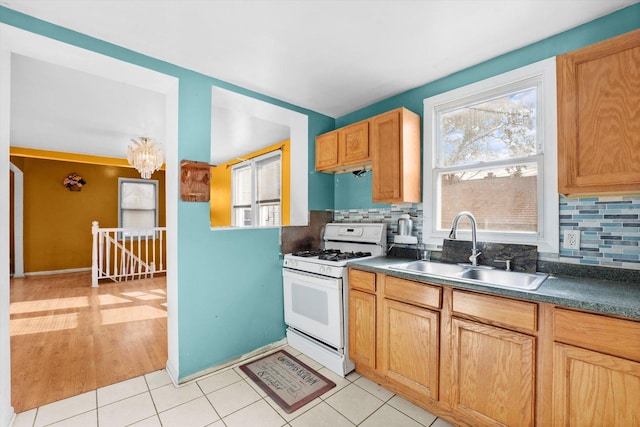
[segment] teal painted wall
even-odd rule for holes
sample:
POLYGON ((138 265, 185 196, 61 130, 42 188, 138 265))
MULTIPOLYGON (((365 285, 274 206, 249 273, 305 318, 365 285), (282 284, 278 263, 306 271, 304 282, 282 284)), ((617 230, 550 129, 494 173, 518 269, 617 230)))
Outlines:
MULTIPOLYGON (((338 128, 399 107, 404 107, 423 117, 423 100, 428 97, 451 90, 539 61, 554 56, 559 55, 621 34, 640 28, 640 3, 638 3, 583 25, 522 48, 458 72, 446 77, 394 96, 336 119, 336 127, 338 128)), ((335 198, 335 209, 364 209, 379 206, 371 202, 372 197, 370 179, 368 184, 349 173, 334 176, 335 198)))
POLYGON ((379 207, 389 207, 389 204, 372 203, 372 173, 369 171, 363 175, 358 177, 351 173, 336 174, 334 177, 335 197, 335 209, 367 209, 379 207))
MULTIPOLYGON (((178 287, 179 377, 183 378, 234 358, 281 339, 285 336, 279 234, 279 229, 210 231, 208 203, 178 203, 178 287), (248 253, 252 258, 251 268, 246 268, 245 263, 248 253)), ((179 159, 208 161, 210 146, 211 86, 215 85, 308 115, 309 119, 309 209, 319 210, 332 209, 334 201, 333 176, 315 173, 315 136, 336 128, 334 119, 227 83, 42 21, 0 6, 0 22, 179 78, 179 159)))

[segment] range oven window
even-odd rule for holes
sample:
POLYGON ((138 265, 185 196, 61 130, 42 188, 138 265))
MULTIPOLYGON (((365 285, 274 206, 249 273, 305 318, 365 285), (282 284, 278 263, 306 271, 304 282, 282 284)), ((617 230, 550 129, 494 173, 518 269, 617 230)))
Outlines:
POLYGON ((305 316, 319 323, 326 325, 328 324, 328 297, 326 292, 305 286, 299 285, 292 286, 292 308, 295 313, 305 316))

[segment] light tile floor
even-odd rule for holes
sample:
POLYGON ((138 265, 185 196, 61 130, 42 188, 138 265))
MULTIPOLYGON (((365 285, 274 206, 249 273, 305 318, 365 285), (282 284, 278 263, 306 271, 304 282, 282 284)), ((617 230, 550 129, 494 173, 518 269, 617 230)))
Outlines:
POLYGON ((166 371, 159 371, 56 402, 18 414, 12 427, 122 427, 126 426, 145 427, 278 427, 282 426, 301 427, 339 427, 346 426, 381 427, 446 427, 452 425, 433 415, 354 372, 343 378, 335 374, 289 346, 284 349, 336 383, 336 387, 291 414, 287 414, 236 366, 207 376, 178 387, 173 385, 166 371))

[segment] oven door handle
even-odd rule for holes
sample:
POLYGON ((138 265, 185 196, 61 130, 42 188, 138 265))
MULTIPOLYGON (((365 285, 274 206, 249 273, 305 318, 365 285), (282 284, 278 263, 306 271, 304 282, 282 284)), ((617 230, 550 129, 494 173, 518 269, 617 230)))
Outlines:
POLYGON ((311 282, 315 286, 333 289, 342 289, 342 280, 338 278, 323 276, 311 273, 294 270, 287 269, 283 269, 283 277, 288 277, 292 279, 299 278, 307 282, 311 282))

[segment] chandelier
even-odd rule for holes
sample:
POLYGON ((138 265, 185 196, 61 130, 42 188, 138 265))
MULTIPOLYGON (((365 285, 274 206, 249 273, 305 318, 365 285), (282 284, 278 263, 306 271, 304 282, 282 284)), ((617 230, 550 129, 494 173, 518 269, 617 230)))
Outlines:
POLYGON ((136 145, 129 145, 127 152, 127 159, 130 165, 139 171, 143 179, 149 179, 154 172, 160 169, 164 162, 164 157, 161 148, 148 137, 140 137, 139 141, 134 139, 130 140, 136 145))

